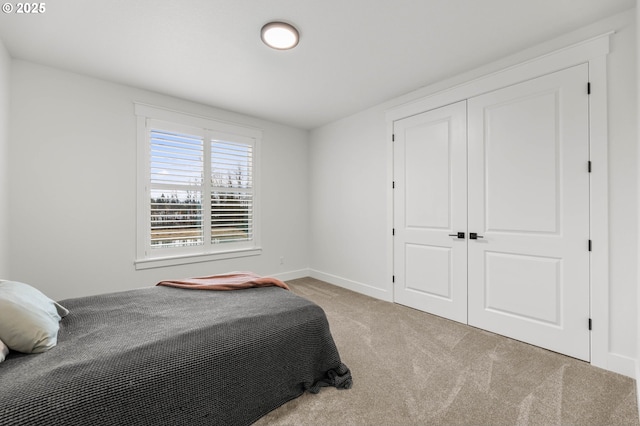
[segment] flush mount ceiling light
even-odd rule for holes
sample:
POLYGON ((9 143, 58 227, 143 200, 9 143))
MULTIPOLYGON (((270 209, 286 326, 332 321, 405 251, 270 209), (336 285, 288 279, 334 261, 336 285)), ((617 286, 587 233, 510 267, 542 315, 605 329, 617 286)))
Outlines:
POLYGON ((261 39, 269 47, 280 50, 286 50, 295 47, 299 41, 299 34, 296 28, 289 24, 282 22, 271 22, 263 25, 261 32, 261 39))

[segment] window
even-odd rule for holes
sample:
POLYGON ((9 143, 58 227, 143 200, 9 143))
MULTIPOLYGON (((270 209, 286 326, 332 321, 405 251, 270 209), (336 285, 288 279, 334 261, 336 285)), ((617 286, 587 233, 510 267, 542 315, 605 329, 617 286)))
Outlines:
POLYGON ((259 254, 257 218, 258 195, 257 188, 257 161, 261 131, 254 129, 161 109, 136 103, 136 114, 138 118, 138 188, 138 257, 136 264, 137 269, 259 254))

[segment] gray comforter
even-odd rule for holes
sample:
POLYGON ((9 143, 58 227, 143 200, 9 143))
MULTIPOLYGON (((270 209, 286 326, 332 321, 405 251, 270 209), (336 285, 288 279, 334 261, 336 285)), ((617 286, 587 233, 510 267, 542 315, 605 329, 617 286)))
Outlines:
POLYGON ((288 291, 274 287, 229 291, 188 290, 165 287, 153 287, 136 290, 61 301, 72 312, 61 321, 57 347, 42 354, 27 355, 12 352, 0 366, 0 425, 246 425, 306 391, 317 392, 321 386, 351 387, 351 374, 340 358, 321 307, 288 291))

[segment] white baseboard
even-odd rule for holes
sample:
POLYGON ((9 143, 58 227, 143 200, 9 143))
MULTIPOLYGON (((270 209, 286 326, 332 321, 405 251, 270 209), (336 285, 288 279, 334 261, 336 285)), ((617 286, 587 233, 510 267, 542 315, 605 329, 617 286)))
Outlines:
POLYGON ((636 379, 638 378, 638 368, 637 361, 633 358, 613 353, 608 353, 607 356, 606 365, 598 365, 594 363, 591 364, 595 366, 610 371, 630 377, 636 379))
POLYGON ((310 269, 301 269, 299 270, 291 271, 274 274, 268 275, 270 276, 279 279, 283 281, 291 280, 308 277, 310 276, 310 269))
MULTIPOLYGON (((284 281, 289 280, 307 277, 311 277, 343 288, 378 299, 390 302, 393 302, 393 295, 391 289, 385 290, 352 280, 313 269, 301 269, 299 270, 270 275, 284 281)), ((636 379, 640 378, 640 363, 633 358, 613 353, 607 353, 606 365, 601 365, 591 364, 597 367, 636 379)), ((637 380, 638 392, 638 397, 640 402, 640 380, 637 380)))
POLYGON ((362 283, 337 276, 312 269, 310 269, 309 272, 311 277, 341 287, 372 297, 382 300, 392 302, 393 297, 391 292, 362 283))

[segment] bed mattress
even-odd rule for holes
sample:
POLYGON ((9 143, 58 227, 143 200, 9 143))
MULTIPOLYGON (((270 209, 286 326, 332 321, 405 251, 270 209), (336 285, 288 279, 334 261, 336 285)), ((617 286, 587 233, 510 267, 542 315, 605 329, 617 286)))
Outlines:
POLYGON ((160 286, 148 288, 60 301, 71 313, 61 321, 57 346, 43 354, 28 355, 12 352, 0 366, 0 425, 29 425, 44 424, 67 425, 173 425, 184 424, 246 425, 306 391, 317 392, 322 386, 351 387, 350 371, 341 361, 324 312, 318 305, 278 287, 257 288, 233 291, 194 291, 160 286))

